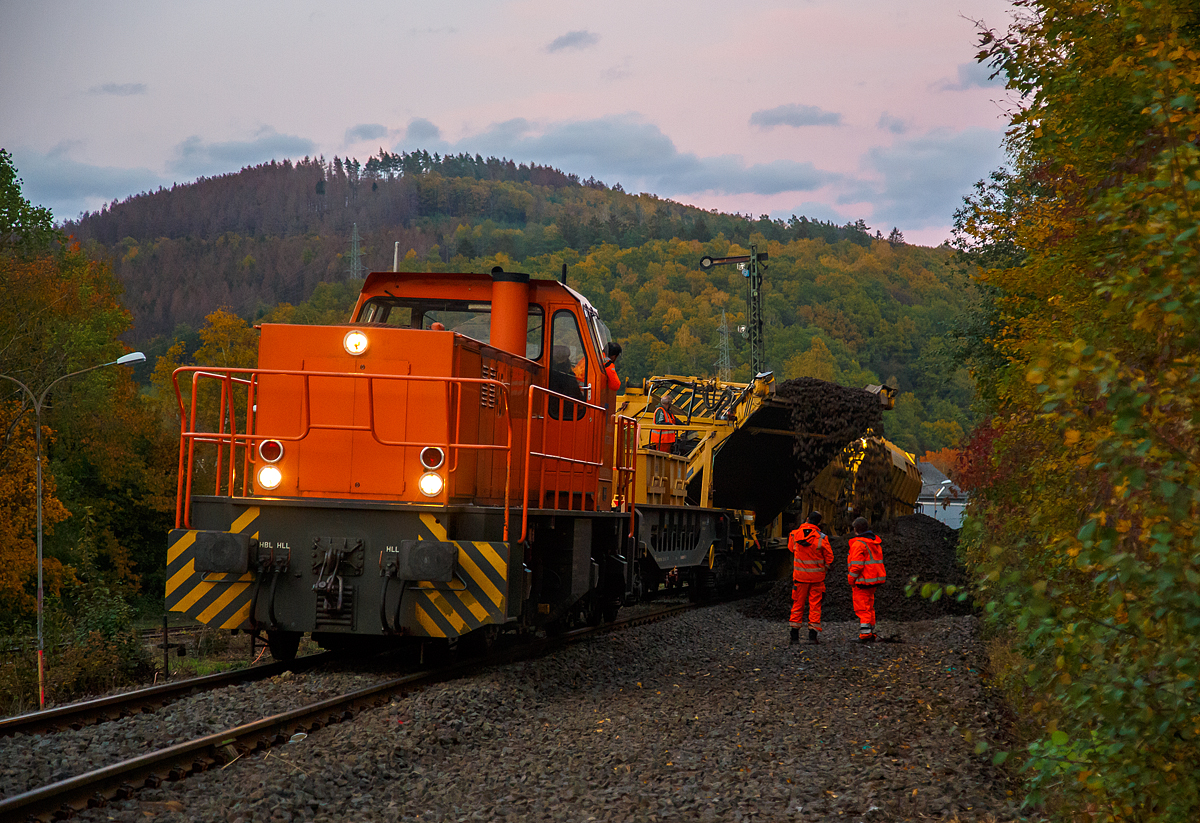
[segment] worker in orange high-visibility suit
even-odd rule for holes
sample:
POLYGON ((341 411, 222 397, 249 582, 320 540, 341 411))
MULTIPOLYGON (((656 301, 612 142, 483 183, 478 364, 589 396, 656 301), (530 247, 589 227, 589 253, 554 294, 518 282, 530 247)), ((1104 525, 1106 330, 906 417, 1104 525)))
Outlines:
MULTIPOLYGON (((650 431, 649 448, 670 452, 677 438, 677 431, 668 429, 655 429, 650 431)), ((654 425, 661 425, 678 424, 677 418, 665 407, 660 407, 654 410, 654 425)))
POLYGON ((800 630, 806 625, 805 614, 807 609, 808 643, 818 644, 821 627, 821 608, 825 586, 826 569, 833 563, 833 554, 829 538, 818 528, 823 518, 819 511, 813 510, 802 524, 789 535, 788 546, 794 557, 793 572, 792 605, 790 617, 790 644, 798 643, 800 630))
POLYGON ((603 366, 610 390, 615 391, 620 390, 620 379, 616 369, 615 362, 622 352, 622 347, 614 341, 610 341, 607 345, 606 350, 606 358, 603 366))
POLYGON ((859 642, 872 643, 876 641, 875 627, 876 619, 874 604, 877 589, 886 579, 881 539, 870 530, 870 525, 865 518, 859 517, 853 523, 855 534, 849 541, 848 568, 848 581, 851 587, 853 608, 860 621, 859 642))

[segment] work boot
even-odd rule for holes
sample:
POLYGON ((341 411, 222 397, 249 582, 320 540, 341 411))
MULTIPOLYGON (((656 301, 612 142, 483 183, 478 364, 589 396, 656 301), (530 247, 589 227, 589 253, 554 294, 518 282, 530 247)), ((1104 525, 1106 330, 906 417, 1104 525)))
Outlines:
POLYGON ((877 638, 875 634, 870 634, 868 635, 860 636, 859 641, 861 643, 867 644, 876 642, 877 638))
POLYGON ((820 643, 819 636, 818 632, 814 629, 810 628, 808 632, 808 643, 815 645, 820 643))
POLYGON ((790 644, 797 644, 799 641, 799 628, 794 627, 790 629, 790 644))

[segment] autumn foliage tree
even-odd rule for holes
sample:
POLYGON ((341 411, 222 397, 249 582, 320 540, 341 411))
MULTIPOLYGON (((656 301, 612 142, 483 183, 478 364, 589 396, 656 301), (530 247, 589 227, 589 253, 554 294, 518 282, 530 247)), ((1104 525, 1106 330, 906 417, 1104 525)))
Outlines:
POLYGON ((991 611, 1016 641, 1026 696, 1023 710, 1037 732, 1024 755, 1036 798, 1060 802, 1065 815, 1091 820, 1195 821, 1200 814, 1200 530, 1200 252, 1200 10, 1193 1, 1145 0, 1082 3, 1071 0, 1017 0, 1017 22, 1006 32, 984 32, 982 59, 1002 71, 1021 100, 1008 132, 1010 167, 983 186, 958 217, 964 246, 984 264, 980 282, 991 298, 989 321, 980 325, 975 372, 990 414, 963 452, 962 474, 972 485, 971 528, 965 541, 991 611))
MULTIPOLYGON (((35 451, 32 447, 34 422, 20 402, 11 400, 0 404, 0 424, 6 437, 0 447, 0 598, 5 604, 4 611, 16 615, 32 615, 36 607, 35 593, 31 585, 36 574, 35 562, 36 554, 36 470, 35 451)), ((43 525, 49 530, 67 517, 68 513, 56 496, 54 476, 43 477, 43 525)), ((44 564, 45 588, 52 593, 60 592, 69 572, 57 558, 48 558, 44 564)))
MULTIPOLYGON (((58 384, 47 397, 41 415, 43 443, 43 522, 46 532, 44 569, 51 596, 81 578, 130 589, 160 561, 162 519, 155 514, 166 510, 166 474, 158 450, 164 442, 127 369, 101 369, 58 384), (152 551, 145 531, 156 531, 152 551)), ((9 156, 0 152, 0 201, 4 206, 0 237, 0 281, 5 285, 0 308, 0 373, 23 383, 38 397, 62 375, 115 360, 127 350, 116 338, 129 328, 130 314, 119 302, 120 291, 109 267, 86 256, 51 227, 49 212, 24 202, 9 156)), ((5 552, 0 583, 0 614, 16 618, 31 613, 36 574, 35 417, 31 398, 10 381, 0 381, 0 484, 0 551, 5 552)))
POLYGON ((961 456, 958 450, 947 447, 936 451, 927 452, 920 457, 920 461, 932 465, 949 478, 953 480, 957 475, 961 456))

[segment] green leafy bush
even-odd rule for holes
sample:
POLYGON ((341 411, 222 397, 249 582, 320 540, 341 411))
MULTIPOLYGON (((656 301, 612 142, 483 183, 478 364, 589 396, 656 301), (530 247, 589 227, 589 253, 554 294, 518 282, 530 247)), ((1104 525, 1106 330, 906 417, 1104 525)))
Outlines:
MULTIPOLYGON (((143 683, 152 677, 155 669, 150 654, 131 624, 132 610, 123 598, 103 586, 79 587, 73 616, 57 598, 45 601, 44 625, 46 704, 64 703, 117 688, 143 683)), ((10 714, 34 710, 39 707, 36 628, 28 623, 11 624, 0 636, 0 646, 9 650, 0 661, 0 708, 10 714)))
POLYGON ((1021 678, 1025 708, 1045 720, 1023 758, 1035 801, 1046 801, 1068 818, 1092 821, 1172 821, 1191 823, 1200 818, 1200 440, 1200 260, 1196 240, 1200 214, 1200 9, 1183 0, 1126 0, 1086 4, 1057 0, 1016 0, 1022 10, 1007 34, 985 33, 983 55, 1022 97, 1009 131, 1010 169, 983 186, 958 216, 964 247, 980 264, 991 311, 976 333, 975 368, 987 417, 969 438, 959 479, 972 493, 971 520, 980 526, 959 540, 997 631, 1008 633, 1021 678))

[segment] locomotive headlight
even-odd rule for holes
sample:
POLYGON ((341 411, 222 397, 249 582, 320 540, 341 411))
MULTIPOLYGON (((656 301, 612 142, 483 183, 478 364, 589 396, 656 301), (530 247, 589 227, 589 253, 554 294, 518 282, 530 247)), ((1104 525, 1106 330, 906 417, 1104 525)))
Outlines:
POLYGON ((429 497, 437 497, 442 491, 444 484, 443 478, 438 474, 434 472, 427 472, 420 477, 418 484, 421 493, 429 497))
POLYGON ((345 349, 349 354, 357 356, 362 354, 368 349, 368 339, 366 334, 360 330, 352 330, 345 335, 343 343, 345 349))
POLYGON ((441 448, 429 446, 422 449, 419 456, 421 464, 427 469, 432 470, 439 468, 444 463, 445 455, 441 448))
POLYGON ((260 468, 257 475, 257 481, 260 488, 267 490, 272 490, 278 487, 282 480, 282 473, 277 466, 268 464, 260 468))

